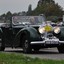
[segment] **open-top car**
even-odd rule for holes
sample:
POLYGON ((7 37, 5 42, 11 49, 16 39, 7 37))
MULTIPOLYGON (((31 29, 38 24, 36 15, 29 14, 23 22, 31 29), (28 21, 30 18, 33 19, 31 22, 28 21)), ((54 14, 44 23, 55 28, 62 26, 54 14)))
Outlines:
POLYGON ((0 49, 2 52, 5 48, 6 47, 18 48, 22 48, 24 53, 30 53, 32 50, 37 51, 42 48, 55 47, 57 47, 60 53, 64 53, 64 26, 58 26, 58 25, 54 27, 53 27, 49 24, 46 22, 44 15, 39 15, 41 16, 14 16, 12 17, 12 21, 9 23, 3 24, 0 28, 0 49))

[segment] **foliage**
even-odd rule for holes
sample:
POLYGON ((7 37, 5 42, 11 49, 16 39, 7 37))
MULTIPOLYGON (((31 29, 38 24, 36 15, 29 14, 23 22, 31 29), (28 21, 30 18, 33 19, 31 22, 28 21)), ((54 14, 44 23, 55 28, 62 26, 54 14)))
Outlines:
POLYGON ((27 15, 31 15, 32 9, 32 7, 31 3, 28 7, 27 15))
POLYGON ((6 14, 5 18, 7 19, 5 20, 10 20, 11 22, 12 18, 12 14, 9 10, 6 14))
POLYGON ((5 22, 11 21, 12 19, 12 14, 9 10, 5 15, 5 13, 0 16, 0 20, 3 20, 5 22))
POLYGON ((5 15, 6 17, 5 13, 0 16, 0 20, 5 20, 5 15))
POLYGON ((45 14, 47 16, 62 16, 63 12, 62 7, 60 6, 52 0, 51 1, 51 3, 49 0, 45 0, 45 2, 43 2, 43 0, 42 1, 39 5, 39 1, 37 7, 34 9, 32 13, 33 13, 33 15, 45 14))
POLYGON ((1 15, 1 17, 5 17, 5 13, 1 15))
POLYGON ((18 13, 20 12, 14 13, 12 14, 9 10, 5 15, 5 13, 0 16, 0 20, 2 20, 6 22, 8 21, 12 21, 12 16, 23 15, 21 16, 27 15, 32 16, 30 15, 35 15, 44 14, 47 18, 47 20, 50 16, 50 19, 52 15, 55 19, 54 15, 55 16, 60 17, 64 14, 64 12, 61 6, 54 2, 56 1, 53 0, 39 0, 37 6, 34 10, 32 10, 32 6, 31 3, 28 7, 28 11, 26 13, 25 11, 18 13))
POLYGON ((54 16, 48 16, 47 19, 49 21, 53 21, 51 22, 57 23, 58 22, 58 18, 60 17, 54 16))

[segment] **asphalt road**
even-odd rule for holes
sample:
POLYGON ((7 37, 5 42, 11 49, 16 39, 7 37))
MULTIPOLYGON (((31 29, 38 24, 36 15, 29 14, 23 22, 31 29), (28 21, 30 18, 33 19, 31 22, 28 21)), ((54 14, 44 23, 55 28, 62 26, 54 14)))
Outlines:
POLYGON ((8 53, 12 53, 10 52, 15 53, 21 54, 21 53, 26 56, 32 57, 33 58, 37 58, 35 57, 42 59, 47 59, 60 60, 64 60, 64 54, 60 54, 57 49, 58 48, 52 48, 42 49, 38 52, 33 52, 30 54, 23 54, 23 53, 22 49, 16 49, 6 48, 4 52, 8 53))

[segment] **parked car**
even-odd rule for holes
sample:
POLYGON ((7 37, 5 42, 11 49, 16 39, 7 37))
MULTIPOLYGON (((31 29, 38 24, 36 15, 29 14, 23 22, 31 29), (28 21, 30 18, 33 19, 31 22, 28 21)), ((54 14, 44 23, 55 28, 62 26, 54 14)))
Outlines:
POLYGON ((24 53, 29 53, 33 50, 32 49, 35 51, 37 51, 42 48, 57 47, 59 51, 59 52, 64 53, 64 26, 58 27, 60 26, 55 26, 54 28, 51 26, 45 23, 45 25, 43 25, 41 24, 47 21, 43 20, 44 16, 14 16, 13 15, 12 20, 11 22, 7 24, 3 24, 0 28, 0 51, 4 51, 5 47, 20 48, 22 48, 24 53), (26 23, 28 24, 25 24, 26 23))

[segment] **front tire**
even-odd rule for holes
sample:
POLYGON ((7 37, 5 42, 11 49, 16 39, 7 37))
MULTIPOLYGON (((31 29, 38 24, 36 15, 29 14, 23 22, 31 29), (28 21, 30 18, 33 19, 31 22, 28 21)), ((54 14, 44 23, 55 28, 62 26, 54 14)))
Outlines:
POLYGON ((60 53, 64 53, 64 45, 61 45, 57 47, 59 52, 60 53))
POLYGON ((30 41, 29 40, 27 36, 24 36, 23 39, 23 52, 26 53, 30 53, 31 51, 30 41))

